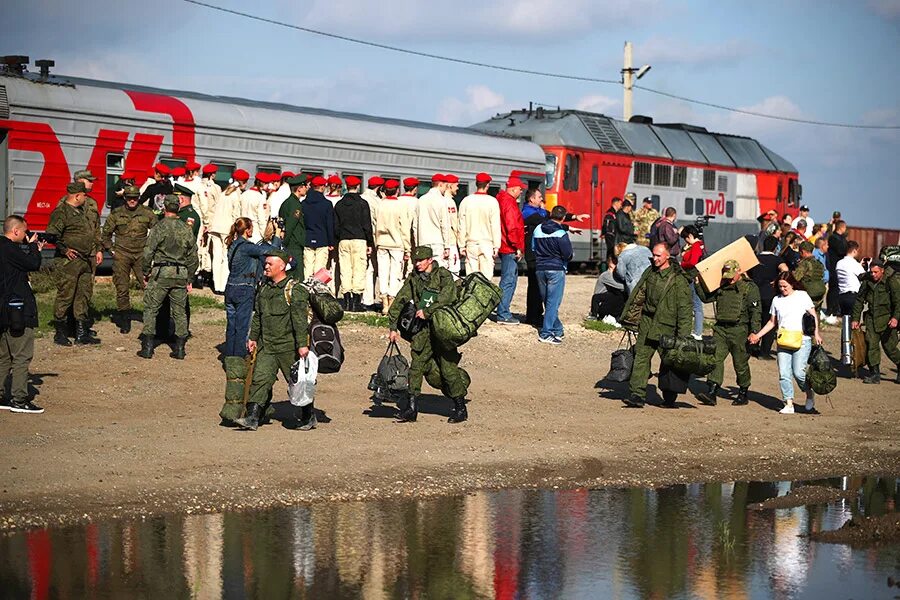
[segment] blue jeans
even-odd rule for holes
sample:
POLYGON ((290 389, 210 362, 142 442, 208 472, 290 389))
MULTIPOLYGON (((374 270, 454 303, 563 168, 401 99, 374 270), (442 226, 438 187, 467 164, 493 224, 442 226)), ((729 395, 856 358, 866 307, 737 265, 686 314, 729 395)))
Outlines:
POLYGON ((502 294, 500 303, 497 309, 497 319, 506 321, 513 320, 513 316, 510 310, 511 303, 516 289, 518 274, 516 257, 514 253, 499 254, 501 261, 501 271, 499 284, 502 294))
POLYGON ((545 306, 543 322, 540 332, 540 337, 548 337, 552 336, 559 337, 564 333, 562 324, 558 316, 559 308, 562 301, 565 284, 565 271, 541 271, 535 272, 541 296, 545 306))
POLYGON ((691 288, 693 305, 694 321, 693 333, 696 335, 701 336, 703 332, 703 303, 700 299, 696 291, 695 286, 698 284, 692 283, 691 288))
POLYGON ((805 373, 812 345, 810 337, 804 335, 801 347, 796 350, 789 350, 779 347, 777 353, 777 362, 779 370, 779 381, 783 400, 786 402, 794 399, 794 391, 792 377, 796 380, 801 391, 806 391, 805 373))
POLYGON ((247 344, 255 294, 255 287, 246 285, 234 285, 228 284, 225 289, 226 329, 226 335, 224 356, 247 356, 247 344))

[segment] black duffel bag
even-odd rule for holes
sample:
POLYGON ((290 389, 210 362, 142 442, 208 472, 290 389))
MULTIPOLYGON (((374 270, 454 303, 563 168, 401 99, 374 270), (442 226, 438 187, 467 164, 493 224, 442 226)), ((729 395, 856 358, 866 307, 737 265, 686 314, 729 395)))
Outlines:
POLYGON ((627 348, 621 348, 622 343, 620 340, 620 348, 614 351, 611 356, 610 369, 604 380, 614 382, 622 382, 629 381, 632 373, 634 362, 634 355, 633 334, 630 332, 625 332, 621 341, 625 341, 627 336, 627 348))

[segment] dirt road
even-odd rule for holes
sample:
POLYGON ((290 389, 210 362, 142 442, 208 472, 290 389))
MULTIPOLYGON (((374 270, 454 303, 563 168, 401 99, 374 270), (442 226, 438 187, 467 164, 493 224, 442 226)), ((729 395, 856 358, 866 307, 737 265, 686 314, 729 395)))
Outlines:
MULTIPOLYGON (((623 387, 596 390, 595 382, 605 375, 620 336, 582 328, 594 278, 571 276, 561 314, 566 327, 565 343, 558 347, 538 343, 534 329, 488 324, 463 350, 463 364, 472 376, 468 423, 448 425, 449 400, 426 394, 418 424, 397 424, 384 412, 371 413, 366 385, 386 346, 386 331, 360 323, 345 323, 341 329, 348 356, 341 374, 320 376, 316 405, 331 419, 310 433, 293 430, 276 421, 251 434, 218 426, 225 378, 214 348, 223 340, 223 313, 212 308, 195 313, 186 361, 171 360, 163 347, 151 362, 136 357, 138 329, 124 337, 107 321, 96 324, 103 345, 85 348, 59 348, 48 337, 38 340, 32 371, 44 415, 20 415, 1 410, 0 529, 96 518, 175 511, 214 511, 327 499, 334 500, 399 495, 425 495, 508 486, 654 485, 677 482, 746 479, 804 479, 829 475, 877 473, 900 475, 897 433, 900 422, 900 389, 885 358, 882 368, 890 379, 875 387, 842 378, 832 398, 818 400, 819 415, 780 415, 776 365, 754 360, 751 405, 736 408, 721 399, 717 407, 702 406, 690 395, 682 396, 677 411, 651 405, 642 410, 622 408, 623 387)), ((827 348, 837 352, 839 329, 830 327, 825 334, 827 348)), ((524 312, 524 277, 513 309, 524 312)), ((276 384, 276 398, 286 398, 286 385, 276 384)), ((289 413, 289 404, 277 404, 279 419, 289 413)), ((726 386, 734 386, 733 370, 726 366, 726 386)), ((650 403, 661 401, 653 388, 650 403)))

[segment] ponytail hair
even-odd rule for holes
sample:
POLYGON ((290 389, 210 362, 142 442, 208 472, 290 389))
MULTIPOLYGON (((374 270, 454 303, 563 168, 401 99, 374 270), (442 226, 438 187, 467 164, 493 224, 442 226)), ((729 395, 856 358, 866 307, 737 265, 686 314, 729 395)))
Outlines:
POLYGON ((246 231, 252 229, 253 225, 251 220, 246 217, 239 217, 231 227, 228 235, 225 241, 226 246, 230 247, 235 240, 243 236, 246 231))

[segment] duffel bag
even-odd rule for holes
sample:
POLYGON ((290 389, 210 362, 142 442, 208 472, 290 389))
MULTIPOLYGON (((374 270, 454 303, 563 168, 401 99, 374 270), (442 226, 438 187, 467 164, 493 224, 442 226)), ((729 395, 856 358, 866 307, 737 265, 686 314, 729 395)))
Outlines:
POLYGON ((663 365, 684 374, 692 374, 698 376, 705 376, 711 373, 715 367, 715 340, 696 340, 691 337, 677 337, 665 335, 660 338, 661 359, 663 365))
POLYGON ((337 327, 320 321, 315 316, 309 326, 310 348, 318 356, 318 373, 335 373, 339 371, 344 360, 344 351, 337 327))
POLYGON ((449 306, 436 309, 431 317, 431 325, 435 340, 443 347, 449 349, 463 345, 476 334, 478 326, 463 317, 455 307, 449 306))
POLYGON ((498 306, 502 295, 500 288, 492 283, 479 271, 466 276, 459 286, 458 300, 451 306, 439 308, 432 314, 431 321, 436 340, 442 346, 449 349, 463 345, 477 334, 477 330, 498 306))
POLYGON ((811 350, 806 369, 806 382, 816 394, 825 395, 829 394, 837 387, 837 378, 830 359, 822 345, 816 345, 811 350))
POLYGON ((337 299, 329 293, 317 291, 310 294, 309 301, 312 309, 319 321, 327 325, 335 325, 344 317, 344 311, 337 299))
POLYGON ((243 416, 244 408, 244 399, 246 380, 248 374, 251 357, 249 355, 245 357, 235 356, 224 356, 224 367, 226 380, 224 405, 220 411, 220 417, 227 421, 233 421, 243 416))
POLYGON ((402 354, 396 342, 391 341, 388 346, 385 354, 381 360, 377 369, 377 373, 379 378, 386 388, 393 392, 400 392, 408 390, 409 384, 409 373, 410 365, 408 360, 402 354))
POLYGON ((634 361, 633 335, 628 331, 623 336, 623 341, 627 338, 627 347, 615 350, 612 354, 610 362, 610 370, 604 379, 611 382, 622 382, 629 381, 632 373, 634 361))

